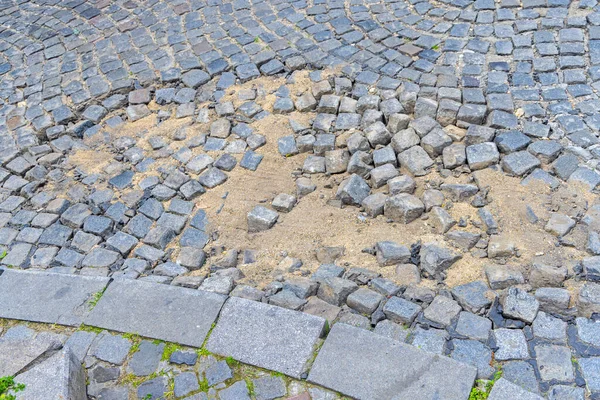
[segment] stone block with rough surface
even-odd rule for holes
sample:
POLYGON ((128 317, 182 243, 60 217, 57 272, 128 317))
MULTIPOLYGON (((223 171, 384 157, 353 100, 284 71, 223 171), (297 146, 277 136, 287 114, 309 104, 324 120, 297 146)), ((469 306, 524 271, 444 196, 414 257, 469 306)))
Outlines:
POLYGON ((109 280, 108 278, 57 274, 42 272, 35 272, 11 270, 4 270, 0 277, 0 318, 16 319, 73 326, 79 326, 90 311, 89 301, 95 294, 104 290, 109 280))
POLYGON ((40 358, 50 354, 61 347, 63 336, 47 332, 41 333, 33 337, 26 336, 9 337, 9 331, 0 340, 0 376, 13 376, 20 372, 40 358))
POLYGON ((428 399, 468 399, 476 374, 476 369, 442 356, 437 356, 369 331, 343 324, 335 324, 318 354, 307 380, 356 398, 377 400, 428 399))
POLYGON ((487 400, 503 400, 508 399, 531 400, 542 400, 543 398, 536 394, 529 392, 517 385, 501 377, 494 385, 487 400))
POLYGON ((16 394, 16 398, 20 400, 54 399, 87 400, 85 374, 81 364, 77 358, 69 348, 65 348, 39 364, 36 365, 27 371, 15 377, 15 381, 25 385, 25 390, 16 394))
POLYGON ((86 320, 84 324, 121 332, 134 332, 142 336, 192 346, 201 347, 225 300, 225 296, 214 293, 154 283, 131 280, 113 281, 86 320))
POLYGON ((311 315, 244 299, 231 297, 223 308, 216 326, 209 337, 206 347, 208 351, 223 356, 229 356, 244 363, 279 372, 298 379, 306 370, 308 362, 325 327, 325 319, 311 315))
POLYGON ((264 231, 269 229, 276 223, 279 216, 278 213, 265 207, 261 206, 257 206, 247 214, 248 232, 257 232, 264 231))

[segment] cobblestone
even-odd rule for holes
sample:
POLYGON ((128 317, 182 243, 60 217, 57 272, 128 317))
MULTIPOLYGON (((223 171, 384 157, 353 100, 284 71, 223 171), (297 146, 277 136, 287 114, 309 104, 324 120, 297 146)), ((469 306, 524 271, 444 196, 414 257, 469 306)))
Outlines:
MULTIPOLYGON (((0 262, 4 267, 152 281, 229 294, 243 278, 238 263, 249 269, 262 249, 238 248, 225 276, 219 274, 223 232, 206 218, 187 218, 202 210, 204 199, 222 196, 217 216, 231 213, 229 190, 239 184, 238 170, 249 174, 270 168, 273 145, 285 157, 307 157, 303 168, 292 173, 298 193, 277 191, 242 209, 254 238, 297 228, 289 223, 312 195, 337 208, 357 207, 358 221, 366 227, 384 221, 405 224, 409 234, 418 225, 444 243, 420 242, 421 236, 379 237, 363 253, 375 255, 375 270, 358 272, 353 261, 348 261, 348 274, 315 275, 309 289, 274 272, 272 286, 245 295, 286 306, 316 310, 317 297, 335 305, 321 312, 359 322, 365 327, 381 326, 384 318, 408 325, 416 333, 413 342, 439 353, 454 354, 479 368, 491 348, 499 361, 536 359, 542 394, 564 392, 555 383, 585 386, 592 393, 599 391, 594 357, 598 355, 592 312, 600 311, 596 267, 586 254, 598 255, 593 203, 582 205, 564 187, 577 185, 598 194, 598 101, 600 20, 596 2, 541 1, 355 2, 345 7, 332 3, 282 4, 270 0, 259 4, 237 1, 220 3, 108 2, 62 4, 6 1, 0 8, 0 262), (563 268, 537 263, 528 244, 512 242, 497 234, 510 231, 506 215, 498 215, 497 198, 485 177, 499 167, 529 188, 549 185, 558 193, 540 195, 541 203, 515 212, 526 229, 543 230, 556 249, 545 254, 563 268), (483 262, 487 281, 457 282, 458 267, 472 261, 483 262), (164 137, 147 137, 147 128, 113 134, 134 122, 154 127, 185 122, 164 137), (274 137, 258 128, 273 113, 284 122, 274 137), (566 345, 579 357, 581 369, 569 370, 566 345), (74 164, 83 151, 94 165, 93 172, 74 164), (263 75, 283 83, 274 88, 250 80, 263 75), (421 279, 437 279, 441 286, 430 292, 418 284, 421 279), (573 297, 563 289, 572 279, 584 281, 573 297), (573 265, 564 266, 564 248, 573 253, 573 265), (295 82, 306 80, 306 90, 290 89, 295 82), (582 354, 574 344, 579 341, 592 347, 582 354), (472 219, 462 208, 477 207, 472 219), (348 307, 371 318, 350 314, 348 307), (233 86, 249 81, 238 93, 233 86), (338 190, 330 199, 324 189, 338 190), (493 320, 492 340, 486 341, 493 320)), ((140 386, 140 393, 163 395, 168 381, 158 378, 140 386)), ((304 256, 292 273, 308 277, 318 267, 304 256)), ((278 249, 282 259, 288 259, 287 249, 278 249)))

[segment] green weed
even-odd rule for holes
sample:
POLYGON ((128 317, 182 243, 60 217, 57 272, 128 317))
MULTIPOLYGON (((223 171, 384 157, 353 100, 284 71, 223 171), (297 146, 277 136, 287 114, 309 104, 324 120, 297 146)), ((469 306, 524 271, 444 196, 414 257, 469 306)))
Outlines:
POLYGON ((126 375, 121 378, 120 383, 125 385, 130 384, 135 388, 136 388, 146 381, 156 378, 156 377, 160 374, 155 372, 147 376, 137 376, 132 373, 130 373, 126 375))
POLYGON ((89 301, 89 306, 90 310, 94 308, 103 295, 106 289, 106 286, 105 288, 93 294, 91 299, 89 301))
POLYGON ((165 348, 164 348, 161 360, 165 361, 169 360, 172 354, 177 351, 181 350, 181 346, 175 343, 170 343, 170 342, 165 344, 165 348))
POLYGON ((211 353, 203 347, 196 350, 196 352, 200 357, 207 356, 211 355, 211 353))
POLYGON ((252 398, 256 397, 255 396, 255 390, 254 383, 250 378, 246 378, 245 380, 247 387, 249 396, 252 398))
POLYGON ((204 379, 199 382, 199 390, 203 392, 208 392, 209 388, 208 380, 204 379))
POLYGON ((502 374, 502 370, 500 368, 494 375, 493 379, 486 382, 482 380, 477 380, 476 383, 477 386, 473 388, 469 396, 469 400, 485 400, 488 398, 493 386, 497 380, 501 378, 502 374))
POLYGON ((141 339, 139 335, 131 333, 126 333, 122 334, 122 337, 131 341, 132 342, 132 346, 129 353, 131 355, 136 353, 139 349, 141 343, 141 339))
POLYGON ((13 376, 5 376, 0 378, 0 400, 15 400, 17 397, 13 394, 25 390, 25 385, 23 384, 16 383, 13 376))
POLYGON ((78 330, 83 331, 90 332, 98 334, 102 332, 102 329, 97 327, 90 326, 88 325, 82 324, 78 329, 78 330))
POLYGON ((234 359, 233 357, 229 356, 225 358, 226 363, 227 363, 230 368, 234 368, 240 365, 240 362, 234 359))

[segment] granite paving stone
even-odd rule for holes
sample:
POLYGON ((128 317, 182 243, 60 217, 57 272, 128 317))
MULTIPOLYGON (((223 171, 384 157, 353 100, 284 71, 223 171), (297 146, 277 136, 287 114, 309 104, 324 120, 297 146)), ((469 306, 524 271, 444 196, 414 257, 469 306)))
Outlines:
POLYGON ((193 372, 184 372, 175 376, 174 381, 174 395, 177 397, 182 397, 187 395, 199 389, 199 385, 197 375, 193 372))
POLYGON ((13 376, 25 369, 29 365, 38 358, 54 350, 58 350, 63 345, 59 335, 47 333, 36 335, 34 331, 27 328, 18 326, 8 330, 2 338, 0 342, 0 348, 2 351, 0 354, 0 372, 4 376, 13 376))
POLYGON ((140 335, 148 337, 186 345, 200 347, 217 316, 225 299, 222 295, 201 291, 153 283, 130 280, 119 280, 111 283, 90 314, 85 319, 85 324, 122 332, 135 332, 140 335), (155 324, 155 320, 160 320, 162 324, 155 324), (148 308, 147 304, 153 304, 153 308, 148 308), (122 308, 121 304, 128 304, 122 308))
POLYGON ((492 327, 492 322, 488 319, 462 310, 459 315, 456 326, 456 332, 469 338, 478 340, 487 341, 492 327))
POLYGON ((534 368, 532 364, 526 361, 510 361, 502 365, 502 377, 530 392, 538 394, 540 393, 539 386, 534 368))
POLYGON ((336 324, 332 328, 309 373, 308 380, 356 398, 386 399, 395 398, 429 398, 437 396, 444 398, 468 398, 476 374, 476 369, 444 357, 436 356, 418 350, 410 346, 362 329, 343 324, 336 324), (333 362, 338 368, 331 368, 333 362))
POLYGON ((488 400, 497 400, 513 398, 517 398, 525 400, 540 400, 544 398, 536 394, 532 393, 509 381, 501 377, 494 385, 489 395, 488 400))
POLYGON ((136 376, 146 376, 151 374, 156 371, 163 355, 165 344, 161 343, 156 344, 145 340, 140 343, 139 347, 132 357, 128 364, 128 366, 136 376))
POLYGON ((257 399, 265 400, 269 400, 284 397, 287 393, 285 382, 281 377, 265 377, 253 380, 255 395, 257 399))
POLYGON ((448 348, 448 342, 449 336, 448 332, 442 329, 437 329, 431 328, 427 329, 419 326, 414 331, 410 342, 412 346, 429 353, 440 355, 445 354, 448 348))
POLYGON ((564 346, 548 345, 539 345, 535 347, 536 357, 541 379, 547 381, 569 382, 574 380, 574 372, 572 362, 572 357, 570 349, 564 346))
POLYGON ((495 353, 495 358, 498 360, 504 360, 525 359, 529 358, 529 352, 525 336, 522 330, 516 329, 499 328, 492 331, 498 348, 495 353))
POLYGON ((318 317, 236 297, 231 297, 227 301, 222 310, 216 325, 209 338, 206 346, 209 351, 224 356, 228 356, 245 363, 276 371, 292 377, 299 378, 306 370, 308 361, 325 326, 325 319, 318 317))
POLYGON ((36 398, 61 398, 84 399, 86 396, 86 382, 85 373, 80 362, 69 348, 64 348, 53 355, 44 361, 34 366, 30 369, 16 376, 15 381, 24 384, 27 391, 25 397, 36 398))
POLYGON ((103 332, 97 338, 90 350, 95 357, 101 360, 117 365, 123 364, 132 346, 131 341, 121 336, 103 332))
POLYGON ((581 368, 582 373, 584 378, 586 382, 586 387, 591 391, 600 391, 600 357, 591 357, 589 358, 581 358, 577 359, 577 362, 581 368))
POLYGON ((89 302, 97 293, 101 293, 108 283, 109 279, 102 277, 91 277, 57 274, 45 272, 35 272, 11 270, 4 270, 0 276, 0 304, 2 304, 0 315, 4 318, 16 319, 74 326, 79 326, 84 320, 90 311, 89 302))
POLYGON ((469 340, 454 340, 453 342, 454 348, 451 355, 451 358, 457 361, 473 366, 477 368, 477 375, 478 379, 488 379, 494 372, 494 368, 490 366, 492 358, 492 351, 479 341, 469 340))
POLYGON ((240 380, 227 388, 219 391, 219 398, 222 400, 251 400, 248 392, 248 388, 246 382, 242 380, 240 380))

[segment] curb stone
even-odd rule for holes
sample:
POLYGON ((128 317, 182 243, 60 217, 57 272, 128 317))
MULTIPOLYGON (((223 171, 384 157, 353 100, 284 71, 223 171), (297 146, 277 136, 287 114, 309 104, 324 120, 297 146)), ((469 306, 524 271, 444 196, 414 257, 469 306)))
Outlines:
POLYGON ((404 399, 467 399, 476 377, 476 369, 442 356, 437 356, 418 349, 412 346, 381 336, 363 329, 344 324, 335 324, 318 354, 308 377, 309 381, 326 387, 356 398, 377 400, 404 399))
MULTIPOLYGON (((86 325, 122 332, 132 332, 147 337, 201 348, 215 319, 216 323, 206 343, 207 350, 215 354, 230 357, 241 362, 281 373, 297 379, 305 378, 309 363, 326 326, 325 319, 311 315, 241 298, 231 297, 226 301, 224 296, 202 291, 132 280, 112 281, 85 321, 86 325)), ((435 356, 410 346, 346 324, 339 323, 334 325, 316 359, 308 377, 309 381, 357 398, 373 399, 412 398, 419 393, 426 396, 430 393, 444 393, 443 398, 467 398, 475 376, 475 369, 445 357, 435 356), (440 382, 435 378, 443 368, 455 372, 440 382), (399 384, 404 389, 394 397, 388 397, 398 389, 399 384), (407 379, 414 382, 405 386, 407 379)), ((68 281, 86 281, 85 277, 9 270, 0 277, 0 287, 11 285, 12 293, 19 293, 20 288, 33 282, 38 286, 47 279, 54 283, 68 281)), ((27 320, 40 320, 35 312, 30 319, 22 309, 18 319, 27 320)), ((51 311, 60 315, 59 304, 53 304, 51 311)), ((66 319, 48 319, 59 324, 66 319)), ((103 289, 107 280, 99 280, 103 289)))
POLYGON ((123 279, 111 282, 103 296, 85 320, 84 324, 121 332, 134 332, 139 335, 200 348, 217 317, 226 297, 215 293, 134 280, 123 279))
POLYGON ((326 322, 323 318, 241 298, 231 297, 226 303, 222 310, 218 321, 208 340, 206 347, 208 351, 224 356, 230 356, 244 363, 275 371, 297 378, 301 378, 314 351, 318 341, 324 331, 326 322))
POLYGON ((5 269, 0 276, 0 318, 15 319, 73 326, 80 326, 90 310, 88 302, 93 298, 94 294, 102 292, 109 282, 109 278, 68 275, 44 272, 34 272, 5 269))

